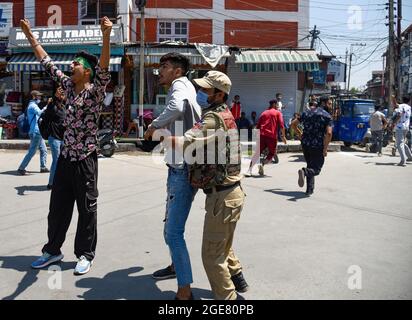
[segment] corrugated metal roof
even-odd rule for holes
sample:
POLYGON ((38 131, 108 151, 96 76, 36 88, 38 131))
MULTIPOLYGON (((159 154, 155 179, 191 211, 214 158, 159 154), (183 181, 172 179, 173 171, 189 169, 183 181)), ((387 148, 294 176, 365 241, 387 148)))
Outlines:
POLYGON ((249 51, 243 51, 240 53, 235 55, 235 60, 237 64, 241 64, 241 70, 244 72, 285 72, 308 71, 315 71, 319 70, 319 65, 320 61, 315 51, 309 50, 293 50, 289 51, 283 50, 269 50, 265 51, 261 50, 251 50, 249 51))

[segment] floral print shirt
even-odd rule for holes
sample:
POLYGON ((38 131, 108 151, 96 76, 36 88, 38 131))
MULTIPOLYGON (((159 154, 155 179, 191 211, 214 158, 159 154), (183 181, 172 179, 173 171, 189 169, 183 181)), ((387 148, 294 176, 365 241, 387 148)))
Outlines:
POLYGON ((303 113, 299 121, 303 124, 303 133, 301 142, 303 146, 318 149, 322 149, 324 145, 324 138, 327 126, 332 126, 332 118, 329 113, 319 107, 314 110, 310 110, 303 113))
POLYGON ((96 68, 96 74, 94 80, 90 85, 90 87, 83 90, 77 95, 75 92, 75 87, 70 77, 66 76, 62 71, 58 69, 49 56, 47 56, 40 61, 53 80, 59 83, 65 93, 66 99, 66 117, 63 124, 65 129, 64 136, 64 142, 61 154, 66 158, 70 157, 70 161, 79 161, 83 160, 97 149, 98 144, 97 137, 98 124, 99 116, 105 96, 105 89, 107 84, 110 80, 110 74, 108 69, 102 69, 98 64, 96 68))

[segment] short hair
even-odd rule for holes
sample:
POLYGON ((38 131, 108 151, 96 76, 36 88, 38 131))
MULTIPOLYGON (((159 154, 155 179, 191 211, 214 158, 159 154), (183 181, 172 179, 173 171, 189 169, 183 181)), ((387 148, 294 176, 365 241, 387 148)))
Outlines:
POLYGON ((234 98, 239 97, 240 99, 240 96, 239 95, 235 95, 234 98))
POLYGON ((276 95, 276 99, 277 98, 283 94, 281 93, 277 93, 276 95))
POLYGON ((375 105, 375 111, 379 111, 381 108, 381 106, 379 105, 375 105))
POLYGON ((403 96, 402 98, 402 102, 405 103, 409 103, 410 101, 410 97, 406 96, 403 96))
POLYGON ((160 60, 160 64, 162 64, 168 61, 176 68, 181 68, 182 70, 183 75, 186 75, 190 69, 191 65, 190 60, 185 56, 181 54, 175 52, 171 52, 166 54, 162 56, 160 60))
POLYGON ((279 102, 275 99, 271 100, 269 102, 270 105, 275 104, 277 104, 279 102))
POLYGON ((326 96, 322 96, 320 99, 320 102, 321 104, 324 103, 326 104, 329 99, 330 101, 330 97, 326 96))

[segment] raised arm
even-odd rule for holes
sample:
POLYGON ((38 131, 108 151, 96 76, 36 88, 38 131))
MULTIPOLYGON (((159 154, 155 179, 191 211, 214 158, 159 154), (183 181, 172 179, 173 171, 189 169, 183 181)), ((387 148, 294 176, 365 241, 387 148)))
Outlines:
POLYGON ((22 30, 29 42, 38 61, 40 61, 47 56, 47 53, 40 44, 35 38, 34 34, 32 33, 30 23, 28 19, 22 19, 24 20, 20 20, 20 26, 22 30))
POLYGON ((102 18, 101 25, 101 29, 103 36, 103 41, 102 50, 99 63, 101 68, 106 70, 109 66, 110 62, 110 36, 113 24, 109 19, 109 18, 105 16, 105 17, 102 18))
POLYGON ((65 90, 71 85, 71 81, 69 77, 68 77, 56 66, 43 48, 38 42, 35 38, 31 30, 30 23, 27 19, 20 20, 20 25, 24 34, 25 34, 30 44, 37 59, 43 66, 51 78, 55 81, 65 90))

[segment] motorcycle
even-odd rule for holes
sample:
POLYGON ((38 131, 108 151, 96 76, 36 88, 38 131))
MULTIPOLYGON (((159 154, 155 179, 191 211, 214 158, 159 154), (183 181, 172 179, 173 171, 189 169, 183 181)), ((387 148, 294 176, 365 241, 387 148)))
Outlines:
POLYGON ((116 148, 118 147, 116 139, 114 137, 114 130, 110 129, 102 129, 97 132, 97 137, 99 145, 99 152, 105 157, 112 157, 114 153, 116 148))

